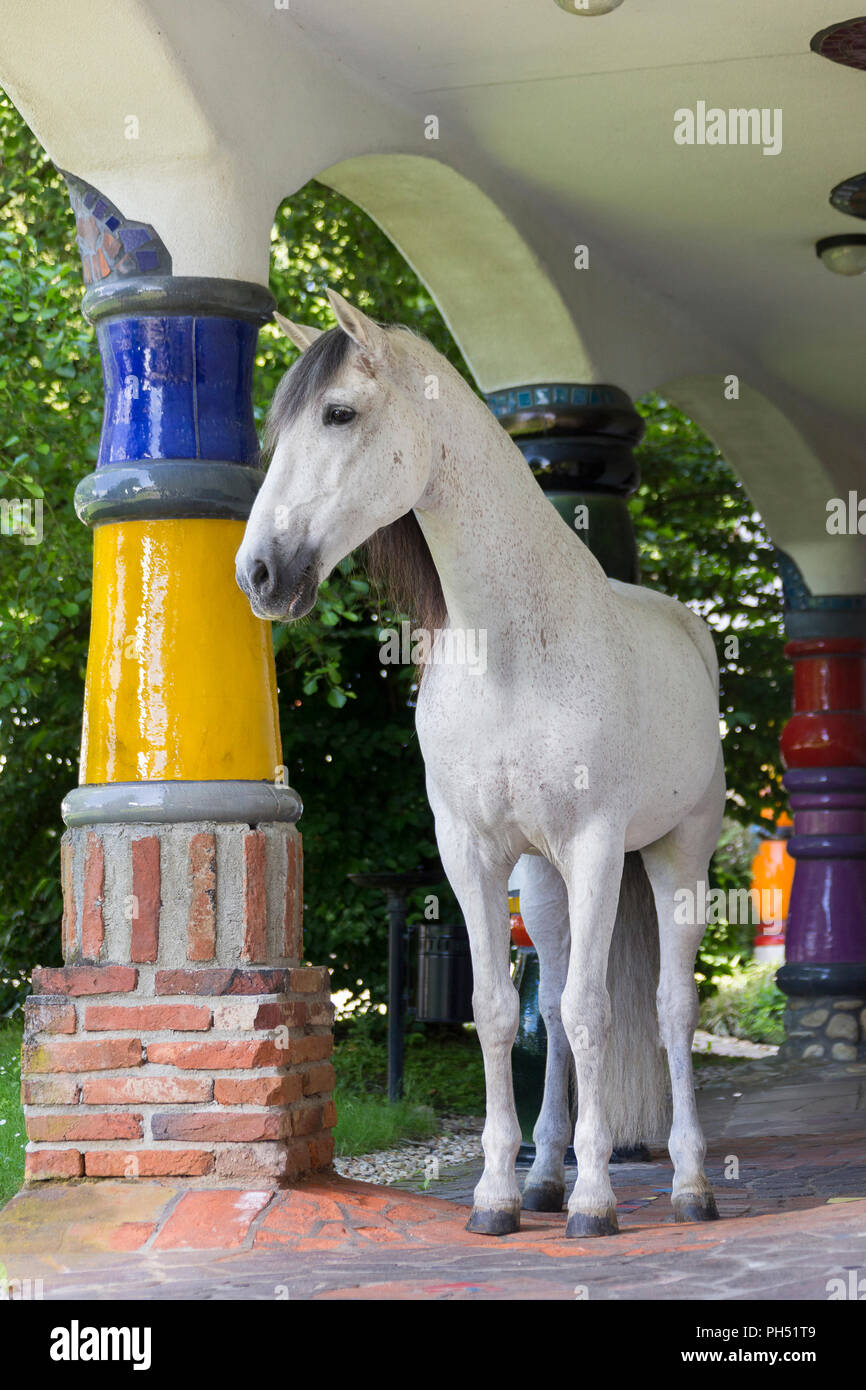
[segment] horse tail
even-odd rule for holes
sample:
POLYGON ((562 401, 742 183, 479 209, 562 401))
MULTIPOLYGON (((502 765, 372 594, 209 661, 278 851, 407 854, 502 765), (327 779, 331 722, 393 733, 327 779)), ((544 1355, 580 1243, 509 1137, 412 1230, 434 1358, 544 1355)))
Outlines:
POLYGON ((614 1146, 620 1148, 657 1142, 669 1132, 669 1108, 665 1057, 659 1034, 656 998, 659 974, 659 940, 657 916, 652 890, 639 852, 628 852, 625 857, 617 914, 609 953, 607 983, 611 1004, 611 1026, 604 1064, 603 1083, 607 1114, 614 1146))

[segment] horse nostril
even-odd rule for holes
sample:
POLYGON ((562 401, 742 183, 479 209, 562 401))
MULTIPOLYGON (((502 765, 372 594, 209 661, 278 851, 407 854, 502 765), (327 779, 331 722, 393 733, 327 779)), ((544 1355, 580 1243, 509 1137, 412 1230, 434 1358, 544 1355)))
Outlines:
POLYGON ((251 567, 249 576, 252 587, 256 590, 260 592, 266 588, 269 582, 270 576, 267 564, 263 561, 259 559, 254 562, 251 567))

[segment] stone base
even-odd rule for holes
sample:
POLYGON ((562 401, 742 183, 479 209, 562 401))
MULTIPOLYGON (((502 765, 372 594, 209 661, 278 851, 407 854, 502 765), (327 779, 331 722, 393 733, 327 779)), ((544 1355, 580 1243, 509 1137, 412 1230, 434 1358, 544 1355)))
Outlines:
POLYGON ((69 830, 63 837, 64 968, 35 970, 32 995, 26 1002, 21 1084, 27 1131, 26 1180, 116 1178, 247 1181, 274 1187, 331 1164, 335 1121, 332 1020, 328 970, 301 965, 301 840, 293 825, 274 822, 257 828, 233 824, 107 825, 69 830))
POLYGON ((784 1018, 786 1038, 780 1049, 780 1057, 785 1060, 823 1060, 854 1061, 866 1057, 866 998, 827 996, 788 997, 784 1018))

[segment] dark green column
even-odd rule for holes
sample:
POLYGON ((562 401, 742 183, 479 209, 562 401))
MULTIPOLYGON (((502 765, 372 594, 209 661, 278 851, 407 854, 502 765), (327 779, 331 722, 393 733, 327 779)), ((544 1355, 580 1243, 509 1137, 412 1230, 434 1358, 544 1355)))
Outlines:
MULTIPOLYGON (((608 576, 627 582, 639 583, 639 566, 635 537, 627 500, 639 485, 639 470, 633 451, 644 434, 644 424, 626 393, 616 387, 557 383, 520 386, 486 396, 488 405, 517 444, 552 504, 599 560, 608 576)), ((520 1157, 530 1157, 532 1132, 542 1102, 547 1038, 538 1005, 539 967, 535 948, 520 947, 516 979, 520 1001, 519 1025, 512 1056, 515 1100, 524 1143, 520 1157)))

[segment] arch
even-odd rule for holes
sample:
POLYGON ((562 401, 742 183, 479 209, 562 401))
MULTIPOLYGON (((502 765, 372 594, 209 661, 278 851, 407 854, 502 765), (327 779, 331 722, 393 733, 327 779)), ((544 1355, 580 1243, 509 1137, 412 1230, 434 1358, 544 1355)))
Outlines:
POLYGON ((859 535, 830 535, 827 530, 827 503, 832 497, 845 496, 862 472, 835 420, 833 427, 809 416, 807 410, 785 412, 764 393, 740 381, 738 400, 726 400, 720 375, 682 376, 659 386, 658 391, 701 426, 736 471, 777 546, 794 558, 813 594, 863 593, 866 572, 866 537, 859 535), (814 444, 816 435, 832 444, 832 458, 814 444))
POLYGON ((360 207, 378 224, 427 286, 481 388, 485 393, 518 384, 563 380, 563 363, 569 363, 568 380, 591 381, 596 376, 590 351, 570 312, 545 268, 504 212, 479 186, 437 158, 404 154, 363 155, 336 163, 317 177, 360 207), (502 332, 502 304, 491 295, 491 285, 507 286, 513 332, 502 332))

